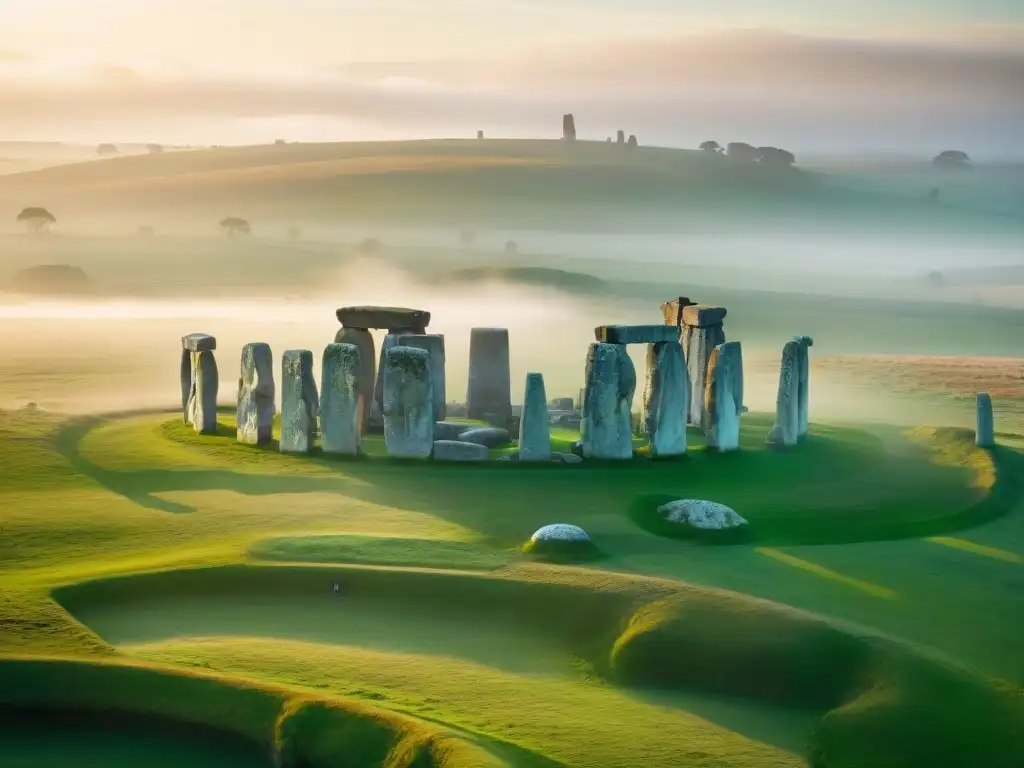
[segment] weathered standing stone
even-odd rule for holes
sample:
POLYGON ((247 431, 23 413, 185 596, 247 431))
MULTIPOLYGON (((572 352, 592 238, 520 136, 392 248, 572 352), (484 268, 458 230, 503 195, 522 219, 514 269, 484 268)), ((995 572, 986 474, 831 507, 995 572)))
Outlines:
POLYGON ((276 392, 273 368, 273 356, 270 346, 265 343, 248 343, 242 349, 236 415, 236 435, 238 442, 249 445, 264 445, 272 439, 276 392))
POLYGON ((994 420, 991 396, 987 393, 978 393, 976 401, 976 446, 988 448, 995 446, 994 427, 994 420))
POLYGON ((360 420, 360 432, 365 431, 368 421, 371 408, 374 401, 376 364, 374 339, 368 329, 343 327, 336 333, 334 342, 339 344, 343 343, 352 344, 358 348, 360 361, 359 374, 359 392, 362 402, 360 420))
POLYGON ((541 373, 528 373, 526 379, 518 443, 519 456, 521 461, 549 461, 551 457, 550 429, 546 394, 543 376, 541 373))
POLYGON ((813 339, 808 336, 798 336, 793 339, 799 345, 798 374, 798 437, 802 438, 808 433, 809 427, 809 349, 813 344, 813 339))
POLYGON ((691 305, 683 308, 681 318, 683 325, 682 340, 691 386, 689 423, 698 426, 703 425, 704 421, 705 400, 704 395, 706 387, 709 361, 715 347, 726 342, 723 324, 727 312, 726 308, 691 305))
POLYGON ((409 347, 393 346, 384 353, 383 392, 383 414, 386 448, 390 456, 408 458, 428 458, 432 453, 434 441, 434 404, 428 354, 425 350, 409 347))
POLYGON ((187 349, 183 349, 181 354, 180 365, 180 380, 181 402, 182 414, 185 422, 189 424, 189 416, 188 407, 192 389, 193 377, 193 372, 192 353, 187 349))
POLYGON ((686 454, 687 448, 686 419, 690 394, 690 386, 681 344, 677 341, 665 341, 649 345, 647 357, 647 383, 643 400, 643 415, 645 431, 649 438, 651 455, 657 457, 686 454))
POLYGON ((193 333, 181 337, 182 351, 180 362, 180 385, 182 412, 185 423, 192 423, 190 412, 190 404, 193 392, 195 373, 195 360, 197 352, 213 352, 216 348, 216 338, 204 333, 193 333))
POLYGON ((625 143, 625 133, 623 129, 618 129, 616 135, 616 143, 621 145, 625 143))
POLYGON ((564 141, 571 142, 576 140, 576 129, 573 114, 565 114, 563 117, 562 129, 564 141))
POLYGON ((592 343, 589 348, 586 366, 586 388, 581 425, 583 458, 612 459, 632 459, 632 441, 631 406, 636 384, 635 368, 623 345, 592 343))
POLYGON ((362 415, 363 391, 361 385, 363 381, 361 351, 355 344, 335 343, 326 346, 322 358, 320 407, 321 443, 324 453, 347 455, 359 455, 361 451, 362 415))
POLYGON ((469 376, 467 398, 468 417, 472 419, 483 419, 493 424, 504 426, 511 416, 509 344, 509 334, 506 328, 472 328, 470 340, 469 376))
POLYGON ((776 420, 767 441, 770 445, 782 447, 794 446, 799 440, 799 374, 800 344, 793 340, 784 346, 781 361, 776 407, 776 420))
POLYGON ((742 355, 740 342, 728 342, 716 346, 709 362, 705 395, 705 406, 703 427, 710 446, 716 448, 721 452, 736 450, 739 444, 740 415, 742 411, 742 355))
POLYGON ((280 451, 290 453, 308 453, 312 448, 315 440, 319 407, 319 399, 313 373, 313 356, 310 350, 286 350, 282 357, 282 397, 280 451))
POLYGON ((217 398, 219 387, 219 375, 213 351, 198 351, 191 353, 192 380, 187 411, 188 415, 187 420, 199 434, 215 434, 217 430, 217 398))
POLYGON ((403 334, 397 337, 397 346, 407 346, 422 349, 428 352, 428 363, 431 375, 434 399, 436 421, 443 421, 446 415, 446 378, 445 369, 446 365, 445 342, 444 336, 440 334, 403 334))
POLYGON ((383 425, 383 395, 385 360, 387 351, 397 346, 397 336, 389 333, 385 337, 382 344, 373 394, 373 399, 369 412, 369 424, 378 428, 383 425))

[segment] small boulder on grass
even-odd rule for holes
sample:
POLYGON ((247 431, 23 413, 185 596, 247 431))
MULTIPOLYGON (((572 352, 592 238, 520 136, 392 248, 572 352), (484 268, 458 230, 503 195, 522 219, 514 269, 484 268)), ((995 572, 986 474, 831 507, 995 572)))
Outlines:
POLYGON ((522 548, 523 552, 538 559, 553 562, 574 562, 595 559, 601 555, 600 550, 595 546, 586 532, 578 526, 567 524, 551 524, 543 527, 535 532, 522 548))
POLYGON ((658 507, 658 514, 667 522, 691 527, 702 530, 728 530, 747 525, 748 521, 730 508, 722 504, 710 501, 693 499, 686 499, 669 502, 658 507))

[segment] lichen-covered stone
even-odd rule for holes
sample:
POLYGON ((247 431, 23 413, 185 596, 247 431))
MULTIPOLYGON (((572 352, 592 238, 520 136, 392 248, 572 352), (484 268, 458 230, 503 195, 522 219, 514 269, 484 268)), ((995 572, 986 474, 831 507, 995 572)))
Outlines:
POLYGON ((568 524, 550 524, 539 529, 531 536, 531 540, 535 542, 542 541, 566 541, 587 542, 591 539, 584 529, 574 525, 568 524))
POLYGON ((397 345, 418 348, 427 351, 433 390, 436 421, 443 421, 446 414, 446 366, 445 337, 440 334, 403 334, 397 336, 397 345))
POLYGON ((322 357, 320 406, 321 444, 324 453, 355 456, 361 454, 361 416, 363 412, 362 361, 360 349, 355 344, 345 343, 327 344, 322 357))
MULTIPOLYGON (((704 405, 709 363, 713 351, 716 346, 725 343, 725 335, 723 326, 719 324, 706 327, 702 327, 685 323, 686 312, 684 309, 684 325, 682 335, 682 343, 691 386, 689 413, 689 423, 696 426, 703 425, 705 412, 704 405)), ((686 310, 693 309, 688 306, 686 310)))
POLYGON ((520 459, 524 461, 547 461, 551 459, 551 442, 548 409, 544 379, 542 373, 528 373, 526 377, 525 388, 520 424, 518 447, 520 459))
POLYGON ((983 448, 989 448, 995 446, 994 420, 991 396, 987 393, 978 393, 976 400, 976 445, 983 448))
POLYGON ((777 395, 775 424, 766 442, 776 447, 787 447, 795 445, 799 439, 799 369, 801 352, 799 343, 791 341, 784 346, 780 366, 780 374, 777 395))
POLYGON ((809 431, 809 349, 813 344, 813 339, 808 336, 798 336, 793 339, 799 346, 799 354, 797 370, 798 414, 797 418, 798 424, 798 437, 802 439, 809 431))
POLYGON ((498 448, 506 445, 511 441, 511 437, 510 433, 507 429, 495 427, 475 427, 461 433, 458 438, 462 442, 474 443, 485 446, 489 448, 498 448))
POLYGON ((488 447, 475 443, 447 440, 438 440, 433 443, 433 460, 438 461, 467 462, 474 462, 487 461, 490 455, 488 447))
POLYGON ((472 419, 482 419, 496 425, 506 425, 511 415, 509 341, 508 328, 472 328, 470 340, 469 377, 467 397, 468 416, 472 419))
POLYGON ((728 342, 715 347, 710 361, 705 396, 705 407, 703 428, 709 445, 721 452, 736 450, 739 446, 740 418, 742 411, 742 355, 740 342, 728 342))
POLYGON ((666 341, 679 341, 680 331, 678 327, 662 324, 652 325, 608 325, 595 327, 595 337, 598 342, 618 344, 651 344, 666 341))
POLYGON ((665 341, 649 345, 647 359, 647 383, 643 400, 643 424, 650 443, 651 456, 658 457, 681 455, 687 452, 686 418, 689 404, 690 384, 681 345, 678 341, 665 341))
POLYGON ((344 327, 364 329, 411 329, 421 334, 429 324, 431 317, 431 313, 424 310, 394 307, 370 306, 340 307, 336 312, 337 319, 344 327))
POLYGON ((386 448, 390 456, 405 458, 428 458, 432 453, 434 441, 434 404, 428 354, 425 350, 410 347, 394 346, 384 352, 383 393, 383 416, 386 448))
POLYGON ((238 442, 249 445, 264 445, 272 440, 276 392, 274 377, 272 349, 265 343, 249 343, 244 346, 241 354, 240 373, 236 414, 236 435, 238 442))
POLYGON ((585 399, 581 422, 582 452, 586 459, 632 459, 632 422, 631 407, 636 385, 635 369, 623 345, 592 343, 589 348, 585 372, 586 384, 585 399))
POLYGON ((191 353, 191 367, 192 371, 190 393, 187 409, 188 416, 187 420, 193 427, 195 431, 201 434, 215 434, 217 430, 217 397, 219 389, 219 374, 213 351, 199 351, 191 353))
POLYGON ((335 335, 335 343, 353 344, 359 349, 359 393, 361 400, 360 431, 365 431, 374 399, 376 372, 375 344, 371 334, 367 329, 342 327, 335 335))
POLYGON ((397 335, 388 333, 382 343, 372 402, 369 413, 369 424, 379 428, 383 425, 383 395, 385 363, 387 351, 397 346, 397 335))
POLYGON ((202 333, 192 333, 182 337, 182 348, 191 352, 208 352, 215 351, 217 346, 216 338, 208 334, 202 333))
POLYGON ((307 453, 311 451, 315 440, 319 407, 319 399, 313 372, 313 356, 311 350, 286 350, 282 357, 282 393, 280 450, 287 453, 307 453))
POLYGON ((659 507, 657 511, 666 521, 680 524, 703 530, 722 530, 739 527, 749 523, 732 509, 720 503, 704 500, 688 499, 670 502, 659 507))

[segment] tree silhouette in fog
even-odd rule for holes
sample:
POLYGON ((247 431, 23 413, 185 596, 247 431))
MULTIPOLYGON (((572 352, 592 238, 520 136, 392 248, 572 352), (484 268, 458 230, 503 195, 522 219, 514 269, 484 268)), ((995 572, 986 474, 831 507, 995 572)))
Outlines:
POLYGON ((705 152, 717 154, 722 154, 724 151, 721 145, 717 141, 709 140, 701 143, 699 147, 700 150, 705 152))
POLYGON ((227 217, 220 222, 220 226, 222 230, 228 237, 245 236, 251 234, 251 225, 247 220, 239 217, 227 217))
POLYGON ((933 165, 938 168, 945 169, 967 169, 972 167, 970 163, 970 158, 965 152, 958 150, 947 150, 940 153, 933 158, 933 165))
POLYGON ((45 208, 36 206, 27 207, 20 212, 16 218, 17 222, 25 225, 32 233, 46 233, 56 222, 56 217, 45 208))

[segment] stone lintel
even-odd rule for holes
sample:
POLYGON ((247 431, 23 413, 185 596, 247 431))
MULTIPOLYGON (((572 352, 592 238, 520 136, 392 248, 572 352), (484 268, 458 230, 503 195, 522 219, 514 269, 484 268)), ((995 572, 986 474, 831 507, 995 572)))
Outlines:
POLYGON ((678 341, 680 334, 679 326, 661 324, 659 325, 613 325, 599 326, 595 328, 595 338, 597 342, 616 344, 650 344, 669 341, 678 341))
POLYGON ((704 328, 722 325, 727 314, 727 309, 723 307, 708 306, 702 305, 692 305, 684 308, 682 314, 682 321, 684 325, 694 327, 704 328))
POLYGON ((203 333, 192 333, 182 337, 182 348, 191 352, 214 351, 217 345, 216 338, 210 335, 203 333))
POLYGON ((373 306, 340 307, 336 312, 337 319, 345 327, 368 329, 399 329, 405 331, 411 330, 422 333, 430 321, 431 315, 428 311, 408 308, 373 306))

